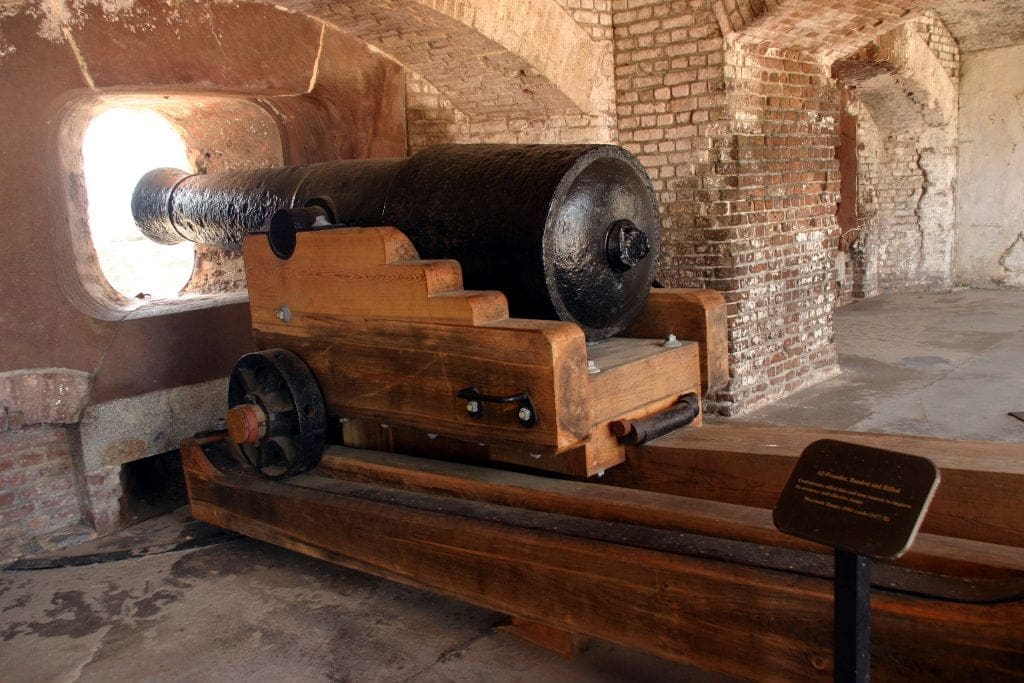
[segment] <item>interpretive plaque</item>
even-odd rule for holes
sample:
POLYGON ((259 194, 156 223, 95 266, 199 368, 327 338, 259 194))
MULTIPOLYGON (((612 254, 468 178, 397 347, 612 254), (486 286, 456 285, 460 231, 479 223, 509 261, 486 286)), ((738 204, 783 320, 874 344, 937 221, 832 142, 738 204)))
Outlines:
POLYGON ((861 555, 885 559, 899 558, 912 543, 939 481, 939 472, 934 463, 926 458, 832 440, 820 440, 809 445, 802 453, 776 505, 773 518, 776 527, 788 534, 861 555))

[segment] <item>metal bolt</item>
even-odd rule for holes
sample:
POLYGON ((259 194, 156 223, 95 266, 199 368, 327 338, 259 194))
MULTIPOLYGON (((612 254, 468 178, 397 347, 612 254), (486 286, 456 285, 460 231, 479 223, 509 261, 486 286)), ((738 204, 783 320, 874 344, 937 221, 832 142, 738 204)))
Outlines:
POLYGON ((601 372, 601 369, 597 366, 595 361, 589 359, 587 370, 589 374, 596 374, 601 372))
POLYGON ((524 406, 519 408, 518 412, 518 416, 519 420, 525 423, 530 421, 533 418, 532 411, 527 407, 524 406))
POLYGON ((473 414, 480 412, 480 403, 476 400, 469 400, 466 405, 466 409, 468 413, 473 414))
POLYGON ((437 439, 438 438, 438 434, 434 433, 428 433, 427 435, 428 439, 433 440, 437 439))
POLYGON ((530 453, 530 457, 533 459, 540 459, 543 455, 539 453, 530 453))
POLYGON ((663 344, 664 347, 669 348, 677 348, 682 346, 682 342, 678 340, 675 334, 670 333, 667 337, 663 344))
POLYGON ((390 429, 392 427, 388 424, 380 424, 381 429, 386 430, 390 429))
POLYGON ((287 323, 291 321, 292 315, 290 309, 287 305, 281 305, 277 310, 276 317, 283 322, 287 323))
POLYGON ((602 478, 605 474, 605 470, 602 469, 597 472, 596 475, 598 478, 602 478))

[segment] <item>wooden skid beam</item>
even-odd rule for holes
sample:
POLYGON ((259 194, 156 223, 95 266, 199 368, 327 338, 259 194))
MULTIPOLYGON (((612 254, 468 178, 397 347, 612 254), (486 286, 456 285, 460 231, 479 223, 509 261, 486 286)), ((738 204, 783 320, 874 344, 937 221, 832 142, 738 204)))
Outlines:
POLYGON ((922 437, 761 425, 731 421, 707 422, 701 429, 680 431, 641 447, 627 449, 627 462, 609 471, 603 481, 609 484, 769 509, 773 508, 798 457, 810 442, 827 438, 928 457, 941 469, 941 482, 921 529, 928 533, 1024 549, 1021 496, 1024 491, 1024 444, 960 441, 922 437))
MULTIPOLYGON (((562 480, 465 464, 365 450, 331 447, 325 453, 315 474, 396 487, 404 490, 437 493, 462 498, 605 521, 645 526, 821 553, 831 553, 831 549, 781 533, 774 527, 769 509, 648 491, 627 489, 595 483, 562 480)), ((958 538, 920 534, 912 549, 897 564, 904 567, 983 582, 1011 579, 1024 586, 1024 549, 996 545, 958 538)))
MULTIPOLYGON (((308 474, 279 484, 213 469, 195 441, 183 445, 183 458, 193 513, 199 519, 346 566, 437 592, 557 629, 607 640, 703 668, 745 678, 784 681, 821 679, 831 668, 831 583, 827 580, 583 538, 570 533, 498 523, 466 513, 458 514, 402 504, 403 496, 420 495, 387 488, 385 498, 369 499, 335 487, 347 483, 308 474)), ((1024 607, 1020 601, 991 605, 961 604, 878 591, 873 597, 873 675, 875 680, 1000 679, 1016 676, 1023 657, 1024 607)))

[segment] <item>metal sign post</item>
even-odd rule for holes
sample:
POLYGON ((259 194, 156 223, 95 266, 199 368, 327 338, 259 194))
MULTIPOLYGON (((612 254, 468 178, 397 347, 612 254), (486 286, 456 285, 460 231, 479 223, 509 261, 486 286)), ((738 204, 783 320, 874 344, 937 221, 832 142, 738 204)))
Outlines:
POLYGON ((911 546, 939 482, 939 472, 933 462, 925 458, 831 440, 822 440, 809 445, 801 455, 775 507, 773 520, 777 528, 785 533, 835 548, 834 595, 834 680, 841 683, 867 682, 870 676, 870 601, 872 558, 897 559, 911 546))

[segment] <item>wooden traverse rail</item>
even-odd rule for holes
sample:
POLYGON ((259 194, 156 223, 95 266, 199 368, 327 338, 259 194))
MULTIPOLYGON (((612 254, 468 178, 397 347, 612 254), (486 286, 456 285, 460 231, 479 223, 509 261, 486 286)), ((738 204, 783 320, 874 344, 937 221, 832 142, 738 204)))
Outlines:
MULTIPOLYGON (((575 535, 566 526, 529 528, 497 521, 485 503, 464 502, 465 510, 416 505, 411 497, 428 495, 378 485, 376 497, 359 494, 353 487, 375 487, 311 474, 276 483, 214 468, 195 441, 183 443, 182 454, 193 513, 196 518, 351 568, 447 595, 528 621, 616 643, 733 676, 766 681, 820 680, 831 675, 832 585, 827 579, 648 549, 575 535)), ((1001 680, 1019 676, 1024 653, 1024 601, 993 604, 968 604, 881 591, 873 594, 873 680, 1001 680)))
POLYGON ((805 447, 816 440, 829 438, 931 458, 941 470, 941 482, 921 529, 932 534, 1024 549, 1024 444, 949 440, 923 437, 774 426, 722 420, 707 422, 699 429, 679 431, 640 447, 627 448, 627 462, 609 471, 602 482, 613 485, 769 509, 773 508, 795 463, 805 447))
MULTIPOLYGON (((710 500, 609 486, 601 484, 550 478, 465 464, 343 447, 328 447, 315 474, 396 487, 406 490, 439 493, 456 497, 592 519, 666 529, 821 553, 832 553, 831 549, 781 533, 773 525, 770 510, 710 500)), ((921 534, 910 551, 896 565, 947 575, 979 579, 1014 578, 1024 579, 1024 550, 968 540, 921 534)))

